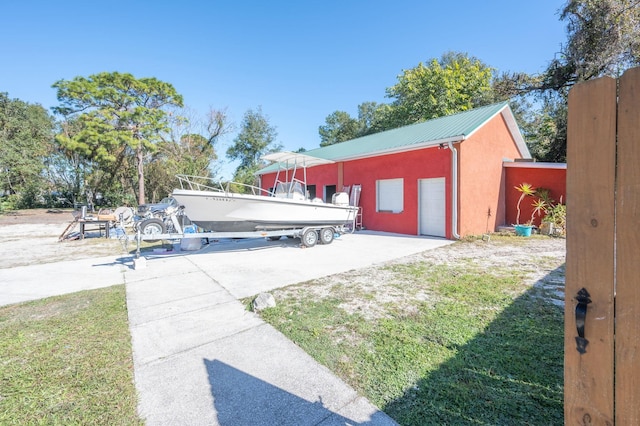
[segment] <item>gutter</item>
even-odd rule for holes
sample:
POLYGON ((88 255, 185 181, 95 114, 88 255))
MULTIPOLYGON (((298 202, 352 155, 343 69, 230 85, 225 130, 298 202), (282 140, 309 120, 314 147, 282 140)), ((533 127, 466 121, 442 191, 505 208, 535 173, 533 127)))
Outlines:
MULTIPOLYGON (((451 141, 448 142, 448 147, 452 152, 452 219, 451 226, 452 236, 456 239, 461 239, 457 229, 458 219, 458 154, 451 141)), ((464 138, 460 140, 461 142, 464 138)))

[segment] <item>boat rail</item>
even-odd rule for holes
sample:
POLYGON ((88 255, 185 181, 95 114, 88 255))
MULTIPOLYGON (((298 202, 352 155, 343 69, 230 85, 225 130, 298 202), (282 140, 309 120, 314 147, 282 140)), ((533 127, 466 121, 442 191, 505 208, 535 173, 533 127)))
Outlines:
POLYGON ((226 194, 235 193, 239 193, 255 195, 273 196, 273 193, 265 189, 251 185, 232 181, 217 181, 209 177, 178 174, 177 176, 181 189, 195 190, 200 191, 209 191, 218 192, 226 194))

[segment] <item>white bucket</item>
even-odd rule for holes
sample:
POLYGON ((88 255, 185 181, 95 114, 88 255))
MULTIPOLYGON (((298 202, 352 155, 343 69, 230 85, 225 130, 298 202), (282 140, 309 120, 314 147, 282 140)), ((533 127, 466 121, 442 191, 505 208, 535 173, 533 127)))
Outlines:
MULTIPOLYGON (((192 251, 199 250, 202 246, 202 238, 182 238, 180 244, 180 249, 183 251, 192 251)), ((184 228, 184 234, 195 233, 197 230, 195 226, 191 225, 184 228)))
POLYGON ((200 238, 182 238, 180 244, 180 249, 183 251, 192 251, 199 250, 202 246, 202 242, 200 238))

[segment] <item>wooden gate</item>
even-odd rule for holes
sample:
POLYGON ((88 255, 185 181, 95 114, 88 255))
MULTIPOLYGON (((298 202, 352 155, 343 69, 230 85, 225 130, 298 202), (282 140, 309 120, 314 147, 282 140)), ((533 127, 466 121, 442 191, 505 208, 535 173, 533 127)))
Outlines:
POLYGON ((606 77, 576 85, 569 93, 567 143, 567 248, 565 306, 565 425, 640 425, 640 67, 628 70, 619 80, 606 77))

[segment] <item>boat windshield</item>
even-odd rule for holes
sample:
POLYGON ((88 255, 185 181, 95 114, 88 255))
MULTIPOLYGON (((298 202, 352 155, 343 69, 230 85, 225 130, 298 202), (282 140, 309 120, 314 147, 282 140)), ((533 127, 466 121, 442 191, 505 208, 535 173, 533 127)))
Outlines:
POLYGON ((278 182, 275 188, 274 197, 295 199, 301 200, 302 199, 307 199, 302 185, 300 182, 295 181, 293 182, 278 182))

